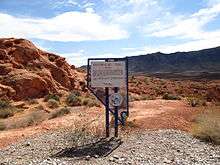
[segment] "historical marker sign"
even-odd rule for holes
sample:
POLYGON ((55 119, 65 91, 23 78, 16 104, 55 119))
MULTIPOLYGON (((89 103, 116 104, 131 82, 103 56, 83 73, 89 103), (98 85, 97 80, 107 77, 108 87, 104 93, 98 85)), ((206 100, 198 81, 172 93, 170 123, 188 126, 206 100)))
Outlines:
POLYGON ((106 137, 109 137, 110 133, 110 113, 114 116, 115 137, 118 137, 118 129, 119 121, 124 126, 126 118, 129 116, 128 91, 128 58, 88 58, 87 73, 87 86, 90 91, 100 100, 105 107, 105 111, 106 121, 105 119, 106 127, 106 137))
POLYGON ((91 63, 91 87, 125 87, 126 83, 126 65, 124 61, 110 62, 103 62, 99 61, 98 63, 97 61, 91 63))

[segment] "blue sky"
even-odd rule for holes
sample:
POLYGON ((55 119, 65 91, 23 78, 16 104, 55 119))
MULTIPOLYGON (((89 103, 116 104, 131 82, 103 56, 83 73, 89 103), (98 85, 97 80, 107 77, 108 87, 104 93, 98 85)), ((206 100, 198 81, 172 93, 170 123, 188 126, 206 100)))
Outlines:
POLYGON ((58 54, 65 57, 69 63, 79 66, 85 64, 88 57, 121 57, 151 53, 160 51, 166 53, 181 51, 189 51, 220 46, 220 0, 38 0, 0 0, 0 37, 7 37, 26 38, 32 41, 39 47, 44 50, 58 54))

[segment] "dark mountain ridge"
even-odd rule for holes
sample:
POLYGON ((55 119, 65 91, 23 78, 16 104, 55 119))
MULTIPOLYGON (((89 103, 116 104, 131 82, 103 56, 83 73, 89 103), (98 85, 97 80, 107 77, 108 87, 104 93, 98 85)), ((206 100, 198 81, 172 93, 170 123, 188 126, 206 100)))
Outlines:
POLYGON ((184 52, 178 52, 169 54, 159 53, 161 52, 151 54, 143 55, 128 57, 129 63, 129 71, 132 73, 148 73, 152 74, 157 73, 171 73, 192 72, 220 72, 220 47, 215 47, 217 48, 206 49, 198 51, 184 52))

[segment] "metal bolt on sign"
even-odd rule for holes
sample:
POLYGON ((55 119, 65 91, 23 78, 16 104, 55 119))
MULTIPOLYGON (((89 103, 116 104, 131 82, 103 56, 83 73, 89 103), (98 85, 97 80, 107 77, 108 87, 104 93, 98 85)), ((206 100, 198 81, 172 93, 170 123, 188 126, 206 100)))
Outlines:
POLYGON ((129 103, 128 88, 128 61, 127 57, 125 58, 89 58, 87 66, 87 87, 105 107, 105 117, 106 137, 110 137, 110 114, 112 114, 114 118, 114 126, 115 132, 114 136, 118 138, 118 125, 121 123, 123 126, 125 124, 125 120, 129 114, 129 106, 128 101, 129 103))

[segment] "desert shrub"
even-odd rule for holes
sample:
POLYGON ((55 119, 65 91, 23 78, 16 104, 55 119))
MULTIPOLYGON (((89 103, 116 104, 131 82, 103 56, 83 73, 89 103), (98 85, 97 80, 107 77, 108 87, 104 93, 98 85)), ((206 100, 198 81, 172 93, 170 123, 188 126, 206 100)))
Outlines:
POLYGON ((191 132, 193 136, 202 140, 214 143, 215 144, 220 144, 220 111, 215 111, 209 110, 208 112, 202 113, 198 115, 195 119, 191 132))
POLYGON ((81 96, 81 94, 78 90, 74 90, 70 92, 72 93, 71 94, 78 96, 81 96))
POLYGON ((0 109, 0 118, 6 118, 10 117, 14 115, 14 109, 10 108, 3 108, 5 109, 0 109))
POLYGON ((80 93, 73 91, 75 92, 73 92, 67 96, 66 101, 67 105, 72 106, 77 106, 81 105, 81 102, 80 93))
POLYGON ((0 100, 0 109, 2 109, 7 108, 11 106, 9 101, 4 100, 0 100))
POLYGON ((48 95, 44 97, 44 101, 49 101, 47 100, 53 99, 59 102, 60 101, 60 97, 58 95, 54 94, 48 94, 48 95))
POLYGON ((66 107, 62 108, 58 110, 51 112, 50 117, 49 115, 49 119, 51 119, 63 116, 70 113, 70 109, 66 107))
POLYGON ((97 107, 100 107, 100 105, 97 101, 97 100, 89 98, 82 98, 82 105, 84 105, 90 107, 95 107, 93 106, 97 107))
POLYGON ((140 97, 137 95, 130 95, 129 98, 129 102, 138 101, 140 100, 140 97))
POLYGON ((144 79, 144 83, 147 85, 149 85, 150 80, 148 79, 150 78, 146 77, 144 79))
POLYGON ((141 95, 139 99, 140 100, 155 100, 157 98, 155 96, 147 95, 141 95))
POLYGON ((82 91, 85 91, 83 92, 87 91, 86 87, 87 87, 85 82, 84 81, 80 81, 80 84, 82 91))
POLYGON ((35 99, 30 99, 30 98, 27 100, 28 104, 32 105, 33 104, 38 104, 38 101, 35 99))
POLYGON ((0 121, 0 131, 2 131, 6 129, 6 126, 4 122, 0 121))
POLYGON ((29 126, 36 125, 41 122, 45 120, 46 118, 46 116, 44 112, 42 111, 34 111, 32 112, 26 116, 23 117, 18 120, 12 121, 13 122, 8 124, 8 129, 24 128, 29 126))
POLYGON ((33 112, 27 116, 28 117, 24 120, 24 124, 23 127, 35 125, 41 122, 45 119, 45 114, 44 113, 40 111, 35 111, 37 112, 33 112))
POLYGON ((14 114, 15 113, 19 111, 20 111, 20 110, 14 107, 10 104, 10 102, 2 100, 0 100, 0 118, 7 118, 13 116, 14 114))
POLYGON ((148 97, 145 95, 141 95, 140 98, 140 100, 148 100, 148 97))
POLYGON ((178 96, 166 93, 166 94, 163 95, 162 99, 169 100, 180 100, 182 99, 178 96))
POLYGON ((187 97, 188 104, 193 107, 202 106, 206 106, 206 101, 204 99, 196 97, 187 97))
POLYGON ((48 102, 48 107, 51 108, 58 108, 59 106, 59 102, 57 100, 53 99, 49 99, 48 102))
POLYGON ((48 57, 49 61, 54 62, 56 58, 57 57, 51 55, 48 57))

